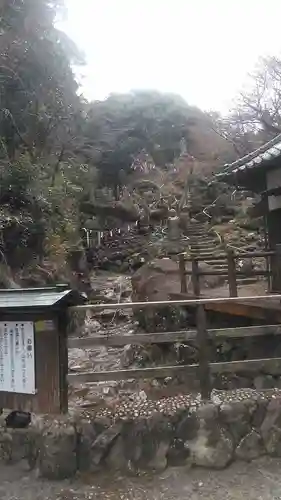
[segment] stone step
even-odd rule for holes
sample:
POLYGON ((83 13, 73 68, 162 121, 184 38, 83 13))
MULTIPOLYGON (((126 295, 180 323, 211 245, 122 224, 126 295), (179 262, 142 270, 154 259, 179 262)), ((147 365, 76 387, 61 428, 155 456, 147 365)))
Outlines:
POLYGON ((214 246, 218 246, 218 242, 213 240, 208 240, 208 239, 200 241, 197 239, 191 239, 190 237, 189 242, 191 245, 202 246, 202 247, 207 245, 214 246))
POLYGON ((218 246, 220 244, 218 240, 207 236, 203 237, 205 238, 200 239, 196 237, 189 237, 190 241, 200 245, 203 245, 207 243, 205 242, 208 242, 212 244, 214 244, 218 246))
POLYGON ((195 259, 196 257, 205 258, 205 259, 208 258, 208 261, 212 259, 216 254, 217 253, 211 252, 213 253, 203 252, 190 252, 190 256, 194 258, 195 259))
POLYGON ((207 263, 215 267, 219 265, 227 265, 226 263, 226 259, 219 259, 217 260, 213 259, 215 260, 211 260, 207 263))
POLYGON ((216 245, 218 244, 216 240, 213 238, 207 237, 203 237, 205 238, 200 239, 196 237, 189 237, 190 241, 196 243, 194 244, 203 245, 207 243, 216 244, 216 245))
POLYGON ((217 246, 219 245, 218 241, 216 241, 212 239, 206 239, 208 238, 201 240, 196 239, 192 240, 191 238, 191 242, 195 244, 195 245, 202 246, 210 245, 211 246, 217 246))
POLYGON ((193 244, 191 242, 190 247, 195 249, 196 250, 201 250, 199 249, 205 250, 207 249, 211 251, 215 250, 219 247, 216 245, 211 245, 206 243, 205 245, 201 244, 203 245, 193 244))
MULTIPOLYGON (((197 236, 200 241, 202 241, 206 238, 212 239, 213 240, 217 239, 214 235, 210 234, 206 229, 204 232, 204 233, 198 235, 194 235, 197 236)), ((193 236, 193 233, 191 232, 188 234, 191 236, 193 236)))
POLYGON ((198 239, 200 239, 202 242, 203 240, 206 236, 206 232, 198 233, 192 233, 187 231, 186 233, 189 238, 198 239))
POLYGON ((190 244, 190 248, 189 246, 191 252, 202 253, 200 252, 205 253, 213 254, 215 253, 221 255, 221 251, 219 248, 215 247, 209 247, 205 246, 199 247, 195 247, 191 245, 190 244))
POLYGON ((190 249, 192 253, 193 252, 199 253, 203 252, 204 253, 214 254, 213 253, 218 251, 219 250, 215 247, 206 247, 208 246, 202 247, 195 247, 191 245, 190 249))
MULTIPOLYGON (((224 271, 228 272, 228 266, 224 264, 220 264, 222 265, 211 265, 213 269, 217 270, 224 271)), ((208 264, 210 263, 208 262, 207 262, 208 264)))
POLYGON ((218 246, 218 243, 216 241, 212 240, 208 240, 208 238, 205 242, 204 240, 200 241, 197 239, 190 239, 190 244, 193 244, 199 246, 204 246, 208 244, 209 246, 209 244, 213 246, 218 246))
POLYGON ((257 282, 257 278, 255 277, 250 277, 246 278, 246 277, 244 278, 237 278, 237 285, 240 286, 251 284, 253 284, 257 282))

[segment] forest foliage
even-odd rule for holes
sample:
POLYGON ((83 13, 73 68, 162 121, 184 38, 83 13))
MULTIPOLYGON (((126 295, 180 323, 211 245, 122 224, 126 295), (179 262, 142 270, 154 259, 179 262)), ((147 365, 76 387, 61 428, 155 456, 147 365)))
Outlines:
POLYGON ((118 198, 119 188, 130 184, 136 173, 137 158, 144 153, 149 157, 157 172, 171 170, 184 148, 196 161, 196 175, 203 177, 252 149, 281 131, 281 60, 272 57, 262 60, 246 91, 241 93, 232 112, 226 118, 217 113, 206 113, 195 107, 189 106, 180 96, 153 91, 135 91, 125 94, 112 94, 105 101, 87 102, 80 94, 73 70, 74 65, 83 64, 83 58, 74 43, 56 27, 56 21, 64 9, 63 0, 2 0, 0 7, 0 30, 1 34, 0 67, 0 251, 1 259, 16 269, 33 264, 42 266, 47 261, 57 261, 63 267, 70 251, 81 247, 81 226, 85 218, 81 210, 82 204, 94 202, 105 189, 111 189, 114 197, 118 198))

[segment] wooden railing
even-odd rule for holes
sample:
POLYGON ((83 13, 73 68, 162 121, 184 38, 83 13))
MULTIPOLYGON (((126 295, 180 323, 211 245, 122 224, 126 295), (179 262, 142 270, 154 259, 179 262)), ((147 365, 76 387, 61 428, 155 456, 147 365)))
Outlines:
MULTIPOLYGON (((70 383, 89 383, 112 380, 121 380, 155 378, 159 378, 181 374, 189 375, 199 379, 202 399, 209 399, 212 387, 211 380, 211 374, 224 373, 238 373, 242 371, 252 372, 261 371, 265 369, 281 368, 281 358, 263 359, 255 359, 227 362, 211 362, 208 350, 209 340, 213 338, 241 338, 268 335, 281 335, 281 325, 268 325, 232 328, 212 329, 207 329, 205 306, 209 304, 241 301, 241 297, 229 297, 225 298, 199 298, 154 302, 123 303, 117 304, 89 304, 70 308, 75 311, 86 310, 97 311, 103 309, 115 310, 132 308, 134 310, 154 307, 159 308, 163 306, 196 306, 196 329, 183 331, 156 333, 141 333, 129 335, 98 336, 83 338, 69 338, 69 348, 89 348, 97 345, 112 346, 120 346, 128 344, 145 344, 175 342, 183 342, 191 339, 197 341, 198 355, 198 364, 131 369, 111 371, 91 371, 79 373, 70 373, 68 377, 70 383)), ((255 296, 247 297, 247 301, 256 303, 261 300, 280 301, 281 295, 269 295, 265 296, 255 296)), ((199 296, 198 273, 194 271, 193 276, 194 281, 193 285, 195 293, 199 296)))
POLYGON ((237 277, 248 277, 261 276, 265 277, 272 276, 272 271, 268 269, 262 270, 258 270, 244 271, 238 270, 236 264, 238 259, 266 258, 266 260, 270 257, 280 258, 280 265, 281 263, 281 259, 278 251, 262 251, 238 253, 233 251, 233 249, 227 248, 225 253, 206 257, 199 254, 196 256, 187 256, 184 254, 179 254, 179 269, 181 288, 181 293, 187 293, 188 289, 186 279, 187 275, 192 276, 193 290, 196 296, 200 296, 199 276, 220 276, 228 279, 229 291, 229 297, 238 297, 238 292, 237 277), (227 264, 227 270, 201 270, 199 262, 204 262, 208 263, 210 261, 225 261, 227 264), (186 270, 186 261, 192 261, 192 270, 190 271, 186 270))

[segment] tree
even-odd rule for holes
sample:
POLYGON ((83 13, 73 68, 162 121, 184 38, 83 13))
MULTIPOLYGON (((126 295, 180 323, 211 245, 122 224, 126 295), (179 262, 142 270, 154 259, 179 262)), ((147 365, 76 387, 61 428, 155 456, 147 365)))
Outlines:
POLYGON ((250 77, 250 84, 248 89, 240 93, 238 103, 238 107, 243 115, 244 122, 247 127, 255 132, 262 129, 269 138, 281 132, 281 59, 274 56, 269 57, 261 58, 255 72, 250 77))
POLYGON ((245 155, 257 147, 259 146, 260 136, 251 126, 249 129, 248 123, 240 109, 232 111, 229 115, 223 116, 216 112, 211 113, 209 114, 211 121, 210 127, 219 136, 229 143, 232 147, 229 151, 229 156, 225 158, 228 162, 245 155))
POLYGON ((124 95, 115 94, 110 96, 106 101, 91 103, 84 132, 86 138, 83 151, 87 160, 94 160, 100 172, 100 179, 102 184, 109 184, 115 188, 121 184, 120 173, 122 178, 130 172, 134 158, 145 149, 156 165, 163 167, 174 160, 180 154, 182 138, 188 141, 188 127, 191 121, 189 112, 190 108, 181 97, 170 94, 164 94, 154 91, 135 91, 124 95))
POLYGON ((62 7, 62 2, 58 0, 3 0, 0 9, 1 48, 0 61, 0 135, 2 139, 2 155, 6 154, 12 161, 22 152, 27 152, 32 162, 45 156, 55 155, 52 161, 56 162, 56 156, 61 154, 62 146, 67 144, 69 137, 73 135, 74 123, 80 112, 80 103, 76 94, 77 86, 70 64, 78 61, 79 54, 74 45, 66 36, 54 27, 54 21, 57 9, 62 7))
POLYGON ((233 109, 228 116, 222 118, 218 114, 213 115, 214 123, 214 129, 223 137, 234 145, 238 157, 242 156, 255 149, 265 142, 271 139, 281 132, 281 59, 275 56, 268 56, 260 59, 255 71, 250 75, 244 90, 240 92, 235 101, 233 109))
MULTIPOLYGON (((72 243, 79 240, 79 222, 78 201, 83 185, 87 185, 90 175, 86 166, 80 164, 73 150, 83 124, 83 106, 77 94, 77 85, 71 68, 73 63, 78 63, 79 54, 74 44, 62 33, 54 27, 54 20, 59 10, 63 8, 63 2, 59 0, 2 0, 0 7, 1 48, 0 57, 0 180, 1 184, 0 201, 0 255, 14 267, 19 267, 37 258, 49 258, 51 253, 64 248, 69 249, 72 243)), ((65 265, 66 257, 64 253, 62 261, 65 265)))

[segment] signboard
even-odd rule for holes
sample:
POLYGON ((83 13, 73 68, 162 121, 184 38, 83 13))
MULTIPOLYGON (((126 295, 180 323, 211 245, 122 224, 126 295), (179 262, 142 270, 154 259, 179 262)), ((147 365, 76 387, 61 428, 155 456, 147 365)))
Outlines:
POLYGON ((35 368, 34 345, 34 326, 32 322, 18 322, 9 321, 5 322, 0 322, 0 391, 27 394, 35 394, 35 368))

